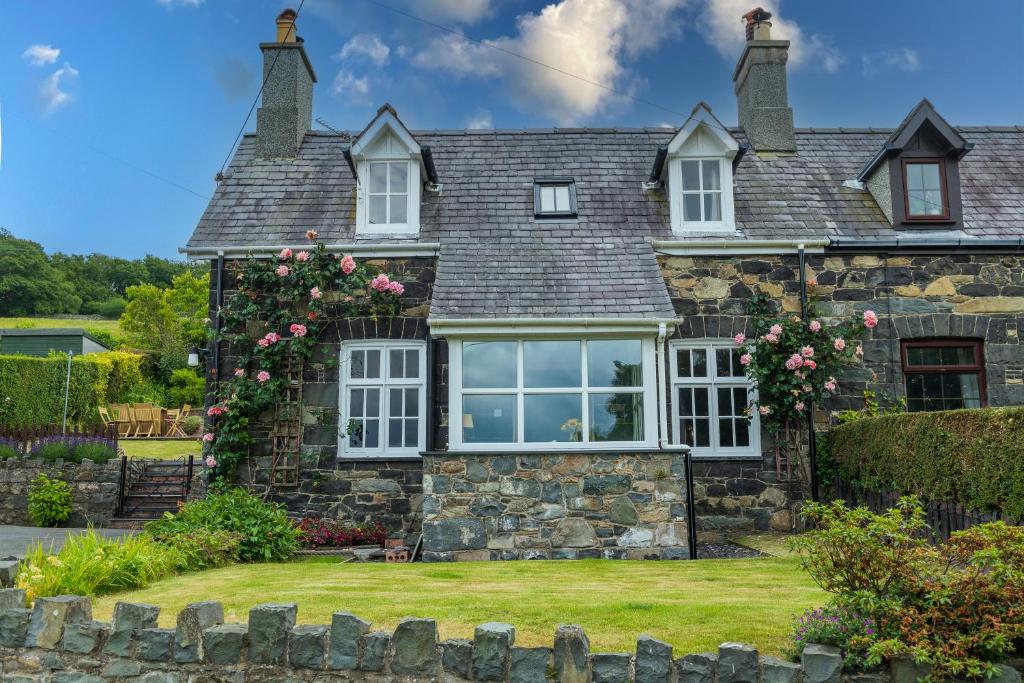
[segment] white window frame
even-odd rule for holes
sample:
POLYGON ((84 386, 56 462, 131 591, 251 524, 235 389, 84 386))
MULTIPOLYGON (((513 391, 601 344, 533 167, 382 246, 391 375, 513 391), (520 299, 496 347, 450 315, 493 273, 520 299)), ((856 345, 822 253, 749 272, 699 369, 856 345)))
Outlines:
POLYGON ((701 155, 690 156, 685 155, 673 158, 670 163, 669 172, 670 207, 674 231, 681 232, 735 231, 733 196, 732 162, 729 158, 701 155), (684 161, 693 162, 713 161, 719 163, 720 190, 703 190, 703 163, 699 163, 699 177, 702 189, 684 191, 682 180, 682 165, 684 161), (701 221, 685 221, 683 212, 684 194, 701 194, 701 221), (704 221, 704 195, 715 192, 720 193, 721 209, 721 221, 704 221))
POLYGON ((709 409, 710 447, 698 447, 689 443, 693 457, 721 457, 761 459, 761 453, 759 416, 756 410, 752 412, 749 429, 750 445, 746 447, 718 447, 719 426, 717 389, 723 387, 738 388, 747 387, 749 401, 755 401, 757 396, 756 387, 747 377, 717 377, 716 349, 737 350, 734 340, 700 339, 672 341, 669 345, 669 382, 671 401, 672 429, 672 443, 681 444, 680 413, 678 387, 708 387, 709 409), (707 351, 708 377, 679 377, 677 370, 677 351, 684 349, 703 349, 707 351))
POLYGON ((532 337, 481 337, 449 339, 449 363, 450 375, 449 398, 449 451, 560 451, 589 450, 593 451, 658 448, 658 407, 656 387, 655 342, 653 338, 606 336, 545 336, 532 337), (590 416, 588 397, 590 393, 607 393, 624 392, 622 387, 588 387, 587 341, 620 340, 637 341, 641 342, 642 380, 640 391, 644 406, 643 440, 635 441, 525 442, 524 395, 569 393, 582 395, 582 427, 584 440, 589 438, 590 416), (525 388, 523 378, 523 341, 557 341, 581 341, 581 387, 525 388), (472 395, 495 394, 516 396, 516 441, 507 443, 464 443, 462 437, 463 393, 472 395), (462 346, 464 341, 476 342, 491 341, 516 341, 516 387, 471 389, 465 391, 462 386, 462 346))
POLYGON ((381 340, 343 342, 340 354, 339 404, 340 409, 339 426, 338 455, 343 458, 360 458, 419 457, 425 446, 429 418, 426 399, 428 369, 426 365, 426 343, 421 341, 381 340), (351 415, 350 406, 350 392, 351 388, 379 388, 381 393, 380 402, 380 428, 377 448, 361 448, 350 446, 348 435, 340 436, 340 432, 346 429, 351 415), (393 448, 387 446, 388 422, 390 415, 390 393, 387 389, 417 387, 419 391, 417 446, 393 448), (351 353, 356 350, 381 350, 381 377, 368 379, 350 377, 351 353), (392 379, 388 377, 391 350, 416 350, 419 354, 420 377, 392 379))
MULTIPOLYGON (((419 230, 419 214, 420 198, 419 165, 408 158, 390 158, 369 158, 358 163, 357 198, 357 234, 389 235, 402 234, 417 234, 419 230), (370 163, 407 163, 407 222, 401 223, 370 224, 369 219, 369 189, 370 163)), ((388 202, 388 212, 390 215, 390 202, 388 202)), ((388 173, 388 183, 390 183, 390 173, 388 173)))

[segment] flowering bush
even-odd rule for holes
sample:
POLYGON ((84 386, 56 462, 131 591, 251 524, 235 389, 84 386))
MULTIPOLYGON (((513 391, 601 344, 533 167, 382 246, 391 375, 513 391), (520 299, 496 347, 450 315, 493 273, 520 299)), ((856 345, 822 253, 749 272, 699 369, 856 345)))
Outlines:
POLYGON ((251 424, 278 402, 287 382, 286 364, 289 358, 308 360, 323 328, 334 319, 364 316, 388 316, 397 313, 403 286, 364 263, 357 263, 349 254, 339 258, 327 252, 313 230, 307 232, 312 248, 295 253, 290 249, 283 249, 276 260, 250 258, 234 271, 237 292, 221 310, 222 330, 218 341, 230 343, 238 352, 237 368, 220 382, 216 401, 208 416, 216 420, 215 428, 203 435, 210 461, 217 464, 220 472, 230 472, 249 451, 251 424))
POLYGON ((22 448, 19 442, 13 440, 5 437, 0 437, 0 461, 9 458, 17 458, 22 456, 22 448))
POLYGON ((28 511, 30 519, 35 526, 42 527, 54 527, 65 522, 70 518, 72 511, 72 493, 69 485, 61 479, 50 479, 43 473, 39 473, 31 483, 28 495, 28 511))
POLYGON ((837 646, 842 650, 846 668, 861 669, 867 668, 868 650, 878 637, 877 627, 873 619, 866 617, 847 607, 837 606, 828 606, 812 610, 806 610, 803 615, 796 620, 789 648, 789 654, 794 660, 799 660, 805 646, 809 643, 837 646))
POLYGON ((304 517, 296 525, 300 533, 300 540, 306 546, 311 548, 324 547, 346 547, 360 545, 372 545, 383 546, 387 536, 386 530, 380 523, 347 525, 342 521, 334 519, 304 517))
POLYGON ((79 463, 86 459, 92 460, 98 464, 103 464, 109 460, 117 457, 117 448, 113 440, 103 437, 93 437, 54 435, 40 439, 33 444, 29 454, 32 458, 39 458, 47 462, 52 462, 59 459, 79 463))

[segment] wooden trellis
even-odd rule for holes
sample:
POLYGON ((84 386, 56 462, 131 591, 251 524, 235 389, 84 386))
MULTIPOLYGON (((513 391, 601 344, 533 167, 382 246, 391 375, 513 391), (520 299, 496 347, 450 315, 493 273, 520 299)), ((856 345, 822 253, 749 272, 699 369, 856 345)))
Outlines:
POLYGON ((285 379, 285 384, 282 396, 275 406, 273 426, 270 435, 272 446, 272 461, 269 482, 271 487, 298 487, 302 434, 302 374, 303 362, 289 353, 285 358, 281 370, 285 379))

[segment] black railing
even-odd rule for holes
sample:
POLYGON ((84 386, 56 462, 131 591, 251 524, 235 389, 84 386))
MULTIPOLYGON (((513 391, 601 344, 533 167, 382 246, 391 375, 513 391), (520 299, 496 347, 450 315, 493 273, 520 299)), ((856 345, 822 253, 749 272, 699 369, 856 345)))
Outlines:
POLYGON ((116 508, 116 516, 123 516, 126 511, 126 502, 132 486, 142 475, 144 467, 134 462, 127 456, 122 456, 121 461, 118 488, 118 496, 116 508))
POLYGON ((182 501, 187 503, 190 492, 192 479, 194 472, 194 455, 189 455, 186 460, 185 477, 183 484, 182 501))

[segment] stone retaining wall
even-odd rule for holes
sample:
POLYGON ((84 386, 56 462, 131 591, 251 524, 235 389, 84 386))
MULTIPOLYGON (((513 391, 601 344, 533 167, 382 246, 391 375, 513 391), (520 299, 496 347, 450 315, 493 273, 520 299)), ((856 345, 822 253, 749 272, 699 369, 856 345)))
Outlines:
POLYGON ((79 464, 67 462, 45 463, 40 459, 18 458, 0 460, 0 524, 31 525, 28 514, 28 494, 32 480, 41 473, 52 479, 62 479, 71 486, 73 512, 66 525, 76 527, 83 527, 89 524, 100 526, 105 524, 114 516, 117 500, 120 460, 115 459, 99 466, 88 460, 79 464))
MULTIPOLYGON (((225 624, 222 604, 215 602, 193 603, 177 615, 176 629, 157 628, 158 607, 118 602, 111 623, 93 621, 89 598, 70 596, 38 599, 31 610, 24 608, 25 596, 21 590, 0 591, 0 678, 5 681, 79 683, 101 683, 114 680, 166 683, 237 681, 341 681, 373 683, 491 681, 515 683, 763 683, 909 683, 928 672, 902 660, 870 674, 844 675, 842 657, 837 647, 807 645, 799 664, 761 655, 752 646, 725 642, 713 653, 678 655, 668 643, 641 635, 633 653, 593 653, 582 627, 569 625, 557 627, 552 647, 517 647, 513 625, 489 623, 476 627, 473 640, 439 640, 434 619, 404 619, 393 632, 371 631, 371 624, 347 612, 334 612, 331 625, 296 625, 297 607, 293 604, 263 604, 250 610, 247 624, 225 624)), ((1020 683, 1020 674, 1005 665, 990 683, 1020 683)))

